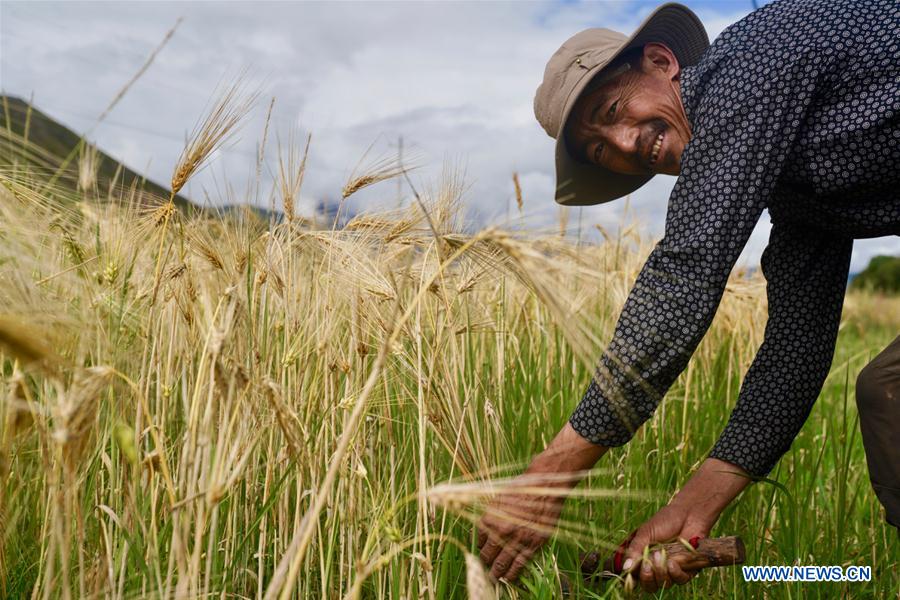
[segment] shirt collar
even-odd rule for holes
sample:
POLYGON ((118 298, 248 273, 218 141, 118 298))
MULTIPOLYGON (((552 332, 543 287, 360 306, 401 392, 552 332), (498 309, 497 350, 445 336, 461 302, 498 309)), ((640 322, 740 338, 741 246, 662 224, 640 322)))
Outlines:
POLYGON ((695 124, 695 119, 694 114, 697 102, 697 81, 700 75, 698 65, 682 66, 679 80, 681 100, 687 117, 692 130, 695 124))

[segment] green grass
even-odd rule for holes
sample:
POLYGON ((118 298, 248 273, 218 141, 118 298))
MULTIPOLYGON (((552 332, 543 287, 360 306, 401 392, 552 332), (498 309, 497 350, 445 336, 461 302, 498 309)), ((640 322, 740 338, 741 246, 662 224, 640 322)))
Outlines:
MULTIPOLYGON (((886 598, 896 594, 900 583, 900 543, 896 529, 883 523, 883 510, 870 488, 854 399, 854 379, 866 362, 897 336, 897 328, 850 315, 840 332, 831 372, 808 421, 790 449, 770 476, 774 483, 762 482, 750 486, 725 512, 710 535, 741 535, 747 548, 747 565, 871 565, 873 576, 869 583, 745 583, 738 568, 721 568, 702 573, 688 586, 658 592, 657 598, 886 598)), ((625 448, 611 450, 599 466, 612 466, 613 474, 592 476, 584 485, 625 491, 651 489, 667 496, 677 490, 703 458, 727 420, 740 388, 742 369, 729 368, 732 347, 712 349, 709 365, 696 365, 692 378, 683 376, 671 390, 655 415, 625 448), (685 399, 685 387, 695 391, 685 399), (688 417, 682 426, 686 401, 688 417)), ((594 533, 596 546, 554 540, 524 578, 522 597, 559 598, 555 570, 578 582, 579 552, 618 543, 665 504, 665 497, 655 501, 570 501, 562 519, 586 523, 594 533)), ((574 379, 558 373, 545 389, 529 389, 526 374, 505 395, 531 399, 504 415, 502 428, 511 459, 525 463, 562 426, 587 383, 588 373, 582 369, 574 379)), ((605 586, 578 590, 584 597, 621 598, 621 588, 609 582, 605 586)), ((442 568, 460 574, 464 569, 461 555, 451 550, 442 568)), ((546 356, 540 353, 523 359, 525 367, 540 372, 546 356)), ((443 592, 464 597, 465 580, 459 577, 443 592)))

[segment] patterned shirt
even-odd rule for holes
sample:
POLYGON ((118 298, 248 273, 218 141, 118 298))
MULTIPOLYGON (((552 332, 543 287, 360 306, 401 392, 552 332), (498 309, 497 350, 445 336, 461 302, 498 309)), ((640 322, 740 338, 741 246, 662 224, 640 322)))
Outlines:
POLYGON ((830 369, 848 275, 853 239, 900 234, 900 2, 896 0, 776 0, 725 29, 695 65, 683 67, 680 78, 682 100, 693 134, 682 155, 681 171, 669 200, 664 235, 646 261, 623 308, 612 339, 585 394, 569 421, 585 439, 607 446, 622 446, 649 417, 684 367, 712 322, 730 273, 763 210, 768 209, 773 225, 760 267, 767 281, 768 318, 763 341, 743 382, 735 409, 709 456, 734 463, 754 475, 766 475, 788 449, 809 414, 830 369))

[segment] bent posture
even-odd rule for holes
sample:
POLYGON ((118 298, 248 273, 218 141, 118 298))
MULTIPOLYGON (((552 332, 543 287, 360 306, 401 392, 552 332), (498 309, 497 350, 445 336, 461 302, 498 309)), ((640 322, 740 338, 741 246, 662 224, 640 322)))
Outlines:
MULTIPOLYGON (((567 205, 599 204, 626 195, 660 172, 679 176, 668 202, 664 235, 645 263, 622 310, 613 337, 588 388, 566 426, 532 462, 520 480, 531 485, 545 473, 555 476, 543 485, 577 485, 577 472, 591 468, 609 447, 624 445, 648 418, 684 367, 711 323, 731 270, 765 208, 773 225, 760 265, 767 282, 769 312, 764 339, 742 384, 737 404, 709 456, 669 504, 638 529, 626 550, 625 570, 637 569, 644 590, 685 582, 694 574, 675 562, 641 561, 642 549, 653 542, 707 535, 723 510, 756 476, 766 476, 789 447, 812 409, 832 362, 854 239, 900 234, 900 5, 894 0, 777 0, 729 27, 710 45, 702 24, 690 10, 673 2, 659 7, 630 38, 608 29, 590 29, 573 36, 551 57, 535 99, 535 116, 556 141, 557 201, 567 205), (557 483, 565 473, 572 473, 571 482, 557 483)), ((857 399, 870 476, 889 523, 900 527, 900 336, 858 376, 857 399)), ((555 524, 563 501, 558 495, 519 495, 513 490, 499 497, 479 525, 481 557, 495 576, 514 580, 555 524)))

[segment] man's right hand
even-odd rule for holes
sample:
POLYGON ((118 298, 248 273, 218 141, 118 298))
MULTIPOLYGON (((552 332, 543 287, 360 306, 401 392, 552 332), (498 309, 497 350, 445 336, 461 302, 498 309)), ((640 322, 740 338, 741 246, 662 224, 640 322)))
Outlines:
POLYGON ((517 478, 498 496, 489 504, 478 525, 478 544, 481 559, 494 577, 514 581, 535 552, 547 541, 554 530, 565 499, 563 495, 542 493, 538 488, 560 488, 559 484, 537 475, 526 473, 517 478), (535 488, 532 492, 526 488, 535 488))
POLYGON ((584 475, 606 451, 606 447, 593 444, 583 438, 567 423, 543 452, 536 456, 523 474, 518 477, 489 504, 478 524, 479 544, 481 559, 494 577, 514 581, 535 552, 547 541, 554 531, 568 491, 576 486, 584 475))

